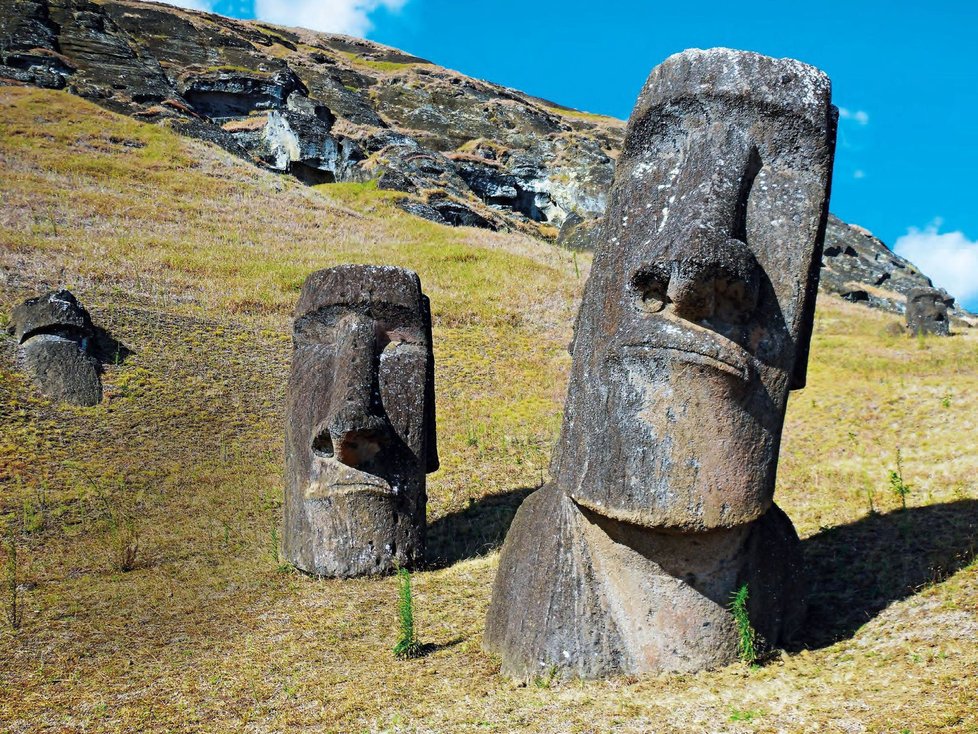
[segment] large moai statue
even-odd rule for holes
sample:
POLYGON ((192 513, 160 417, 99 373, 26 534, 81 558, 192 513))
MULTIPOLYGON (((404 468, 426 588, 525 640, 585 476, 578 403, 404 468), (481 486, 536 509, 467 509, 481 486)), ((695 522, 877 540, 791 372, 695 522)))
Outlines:
POLYGON ((914 335, 927 334, 941 336, 950 336, 949 308, 953 307, 955 299, 949 295, 946 291, 934 288, 916 288, 909 291, 906 298, 906 317, 908 329, 914 335))
POLYGON ((747 584, 750 621, 768 646, 778 645, 799 626, 806 610, 797 536, 787 516, 772 503, 787 391, 804 385, 830 185, 837 119, 827 75, 801 62, 724 49, 692 50, 670 57, 651 73, 632 115, 575 330, 573 364, 561 436, 550 466, 553 481, 529 497, 519 509, 503 548, 487 620, 485 647, 501 656, 503 674, 526 679, 556 666, 563 674, 590 677, 651 671, 692 671, 734 661, 738 653, 736 624, 728 608, 732 593, 747 584))
POLYGON ((287 399, 286 454, 287 467, 283 543, 286 558, 301 570, 318 576, 347 577, 390 572, 399 566, 411 567, 423 560, 426 523, 425 474, 438 468, 435 427, 434 379, 430 308, 417 274, 397 267, 346 265, 315 272, 304 283, 294 318, 294 354, 287 399))

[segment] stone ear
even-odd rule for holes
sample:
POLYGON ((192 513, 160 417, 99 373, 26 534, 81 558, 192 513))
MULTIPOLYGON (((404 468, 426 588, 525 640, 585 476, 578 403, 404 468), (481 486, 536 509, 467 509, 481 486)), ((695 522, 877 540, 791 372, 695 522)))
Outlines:
POLYGON ((435 371, 433 349, 431 309, 428 296, 421 294, 422 317, 428 342, 428 347, 425 392, 425 413, 424 417, 425 433, 425 473, 431 473, 439 469, 439 460, 437 446, 434 371, 435 371))

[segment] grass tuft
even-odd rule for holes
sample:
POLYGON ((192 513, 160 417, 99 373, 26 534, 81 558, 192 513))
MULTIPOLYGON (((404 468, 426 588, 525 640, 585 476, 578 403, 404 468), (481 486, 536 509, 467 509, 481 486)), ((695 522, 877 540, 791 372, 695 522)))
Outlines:
POLYGON ((399 592, 398 606, 399 638, 393 650, 394 657, 405 659, 419 657, 422 651, 422 646, 417 640, 415 630, 413 601, 411 583, 411 573, 405 568, 400 568, 397 573, 399 592))
POLYGON ((749 665, 755 664, 758 658, 756 632, 752 625, 748 615, 747 604, 749 594, 748 585, 745 584, 732 593, 730 607, 738 632, 738 655, 743 662, 749 665))

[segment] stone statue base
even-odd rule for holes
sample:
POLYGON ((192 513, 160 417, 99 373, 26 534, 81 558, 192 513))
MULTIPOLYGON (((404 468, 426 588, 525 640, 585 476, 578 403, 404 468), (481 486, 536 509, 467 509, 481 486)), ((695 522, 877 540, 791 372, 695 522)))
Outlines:
POLYGON ((555 668, 563 675, 591 678, 656 671, 689 672, 733 663, 738 657, 738 631, 729 607, 732 594, 745 583, 749 588, 748 613, 765 649, 784 643, 800 627, 806 608, 798 538, 788 517, 774 504, 758 521, 738 527, 695 534, 670 534, 612 520, 583 509, 552 483, 529 496, 518 512, 504 544, 487 620, 484 648, 502 656, 502 674, 521 679, 548 674, 555 668))

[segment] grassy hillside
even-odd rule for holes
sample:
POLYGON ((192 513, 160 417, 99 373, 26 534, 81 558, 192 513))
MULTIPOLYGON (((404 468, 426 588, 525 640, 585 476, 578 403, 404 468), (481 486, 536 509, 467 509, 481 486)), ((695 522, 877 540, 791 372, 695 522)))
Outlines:
POLYGON ((0 515, 7 525, 2 610, 8 611, 10 569, 16 566, 23 623, 16 632, 0 621, 0 730, 15 732, 433 731, 628 732, 663 731, 978 732, 974 687, 978 659, 978 334, 919 340, 902 337, 895 318, 826 297, 819 304, 808 387, 790 399, 777 499, 798 526, 812 573, 812 610, 805 648, 781 654, 758 668, 584 683, 543 680, 522 688, 498 677, 498 665, 479 645, 501 535, 526 491, 544 480, 570 365, 565 349, 588 262, 524 236, 442 227, 400 213, 389 194, 365 186, 337 185, 311 189, 254 169, 216 149, 99 109, 68 94, 0 86, 0 311, 47 287, 66 284, 126 348, 105 373, 106 400, 93 410, 50 404, 16 373, 13 340, 0 338, 0 515), (316 581, 290 571, 278 558, 285 383, 290 356, 289 314, 303 278, 313 270, 341 262, 394 263, 418 270, 434 308, 441 471, 429 477, 430 569, 415 576, 416 621, 428 654, 419 660, 395 661, 396 580, 316 581), (899 449, 907 510, 889 487, 899 449))

